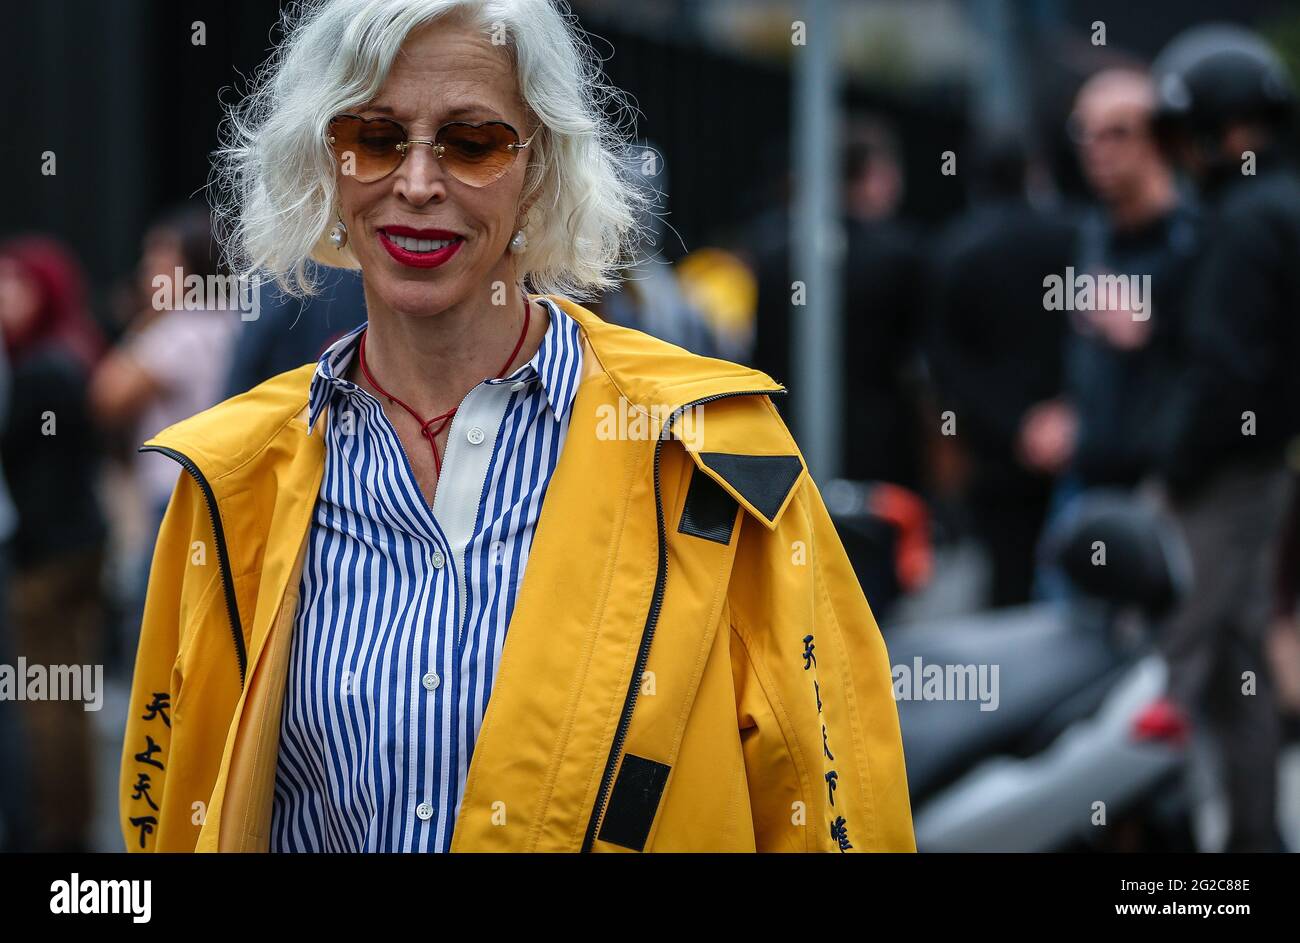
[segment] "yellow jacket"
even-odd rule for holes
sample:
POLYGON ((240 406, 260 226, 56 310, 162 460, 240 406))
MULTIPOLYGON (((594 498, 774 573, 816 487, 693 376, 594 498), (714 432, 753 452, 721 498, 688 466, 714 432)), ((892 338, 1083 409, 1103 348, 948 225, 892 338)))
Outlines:
MULTIPOLYGON (((452 843, 458 851, 596 851, 915 850, 902 748, 885 645, 823 503, 769 395, 785 391, 761 371, 696 355, 602 320, 567 299, 552 297, 582 329, 585 367, 563 452, 549 488, 468 777, 452 843)), ((183 468, 157 540, 130 702, 120 783, 120 817, 127 848, 154 851, 267 850, 283 701, 302 561, 324 466, 323 435, 306 435, 306 400, 314 364, 295 369, 161 432, 143 446, 172 456, 183 468)))

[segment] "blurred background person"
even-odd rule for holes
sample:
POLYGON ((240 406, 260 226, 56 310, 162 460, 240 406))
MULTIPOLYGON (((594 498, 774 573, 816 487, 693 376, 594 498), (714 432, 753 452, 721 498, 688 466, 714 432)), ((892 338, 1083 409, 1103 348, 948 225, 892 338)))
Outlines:
POLYGON ((1188 353, 1163 430, 1163 470, 1171 504, 1187 537, 1195 570, 1194 592, 1167 629, 1164 643, 1171 670, 1171 695, 1176 705, 1203 718, 1221 753, 1230 818, 1227 851, 1272 851, 1284 848, 1276 823, 1280 726, 1264 642, 1270 621, 1272 553, 1292 485, 1284 463, 1285 448, 1297 431, 1300 406, 1300 179, 1279 147, 1293 117, 1296 93, 1279 56, 1252 32, 1230 26, 1195 28, 1173 40, 1154 65, 1161 129, 1178 162, 1198 184, 1209 218, 1205 253, 1189 286, 1188 353))
POLYGON ((157 453, 138 453, 134 447, 165 427, 215 404, 222 399, 240 315, 236 310, 208 310, 215 303, 204 288, 204 305, 194 309, 173 306, 185 293, 169 287, 196 275, 204 280, 223 275, 207 207, 183 205, 166 212, 147 230, 136 275, 136 317, 96 369, 90 388, 90 401, 96 420, 131 445, 125 459, 135 491, 133 509, 115 506, 117 526, 131 533, 129 563, 120 578, 127 608, 118 652, 129 661, 133 658, 153 542, 178 476, 175 464, 157 453))
MULTIPOLYGON (((899 140, 886 121, 874 116, 860 116, 848 122, 843 130, 840 163, 840 221, 845 239, 840 300, 841 352, 843 478, 888 482, 915 489, 921 481, 918 391, 918 291, 921 268, 916 233, 896 216, 906 189, 899 140)), ((792 305, 788 211, 777 215, 767 212, 753 229, 750 251, 758 284, 755 346, 751 364, 787 385, 792 377, 791 351, 793 320, 801 308, 792 305)), ((797 387, 778 400, 783 415, 794 418, 797 387)))
POLYGON ((1176 382, 1187 285, 1195 264, 1199 233, 1195 209, 1180 195, 1171 166, 1157 144, 1152 125, 1156 97, 1148 74, 1126 68, 1105 70, 1088 79, 1080 91, 1069 123, 1084 175, 1101 205, 1083 216, 1074 264, 1076 272, 1097 276, 1121 275, 1133 286, 1149 277, 1150 297, 1130 297, 1129 309, 1097 308, 1072 312, 1066 359, 1067 397, 1077 416, 1070 451, 1069 491, 1097 487, 1133 488, 1155 469, 1159 456, 1152 430, 1176 382))
POLYGON ((1062 400, 1066 325, 1061 312, 1045 309, 1044 277, 1055 273, 1063 276, 1073 257, 1078 228, 1060 212, 1042 210, 1030 202, 1031 160, 1020 140, 999 136, 980 141, 971 174, 972 208, 941 233, 934 251, 928 331, 928 359, 940 414, 952 411, 957 445, 963 447, 971 467, 963 498, 974 534, 989 558, 991 577, 987 604, 996 607, 1025 603, 1030 597, 1037 541, 1047 513, 1055 479, 1069 458, 1075 416, 1062 400))
MULTIPOLYGON (((13 377, 9 413, 0 446, 0 459, 19 512, 15 535, 7 621, 13 633, 12 653, 37 666, 79 666, 100 663, 104 609, 101 585, 106 529, 97 494, 97 433, 87 405, 87 379, 102 351, 102 339, 89 314, 80 267, 60 244, 45 237, 25 237, 0 245, 0 324, 13 377)), ((26 846, 39 851, 89 851, 89 829, 95 803, 91 716, 80 701, 44 699, 22 702, 32 807, 18 823, 6 823, 27 835, 26 846)))
POLYGON ((871 117, 850 122, 844 137, 842 163, 845 244, 841 343, 846 356, 841 375, 845 410, 842 431, 844 476, 851 479, 890 482, 916 491, 922 480, 919 402, 919 346, 921 319, 917 299, 922 267, 916 232, 898 217, 906 186, 899 139, 887 123, 871 117))

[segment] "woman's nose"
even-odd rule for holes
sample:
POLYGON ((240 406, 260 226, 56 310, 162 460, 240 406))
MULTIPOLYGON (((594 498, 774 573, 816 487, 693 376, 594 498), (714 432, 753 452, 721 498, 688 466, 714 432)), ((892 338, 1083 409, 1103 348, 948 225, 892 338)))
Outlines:
POLYGON ((394 187, 395 193, 416 207, 430 201, 443 199, 446 195, 446 177, 432 145, 412 142, 408 147, 406 156, 397 172, 394 187))

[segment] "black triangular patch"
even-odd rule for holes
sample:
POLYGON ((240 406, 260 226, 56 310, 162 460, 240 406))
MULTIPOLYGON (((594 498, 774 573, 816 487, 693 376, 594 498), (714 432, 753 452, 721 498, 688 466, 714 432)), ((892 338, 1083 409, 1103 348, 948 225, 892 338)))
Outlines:
POLYGON ((707 466, 721 476, 755 508, 769 520, 774 520, 788 493, 797 480, 803 465, 798 455, 752 455, 702 451, 699 456, 707 466))

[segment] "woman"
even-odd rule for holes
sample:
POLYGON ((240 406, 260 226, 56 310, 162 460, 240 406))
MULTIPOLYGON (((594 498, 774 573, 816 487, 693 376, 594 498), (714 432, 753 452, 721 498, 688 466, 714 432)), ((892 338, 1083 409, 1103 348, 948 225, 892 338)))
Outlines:
POLYGON ((768 395, 784 391, 765 374, 686 351, 601 320, 565 296, 609 289, 643 195, 617 171, 620 138, 601 116, 608 89, 561 11, 546 0, 392 2, 314 4, 289 35, 263 87, 235 115, 221 170, 234 189, 226 210, 245 269, 303 292, 306 259, 361 268, 369 320, 310 363, 164 431, 144 446, 174 457, 183 467, 157 544, 124 751, 120 817, 128 847, 147 850, 912 850, 913 842, 900 738, 885 647, 820 499, 768 395))
MULTIPOLYGON (((9 652, 32 666, 82 666, 100 662, 103 622, 102 570, 106 529, 98 497, 97 435, 86 401, 88 376, 103 348, 102 338, 88 311, 80 266, 61 245, 42 236, 22 237, 0 246, 0 323, 12 375, 8 415, 0 445, 0 460, 18 511, 18 525, 12 539, 8 615, 14 638, 9 652)), ((33 806, 18 838, 35 851, 88 851, 94 791, 92 716, 79 701, 34 698, 23 702, 26 754, 30 759, 29 791, 33 806)))

